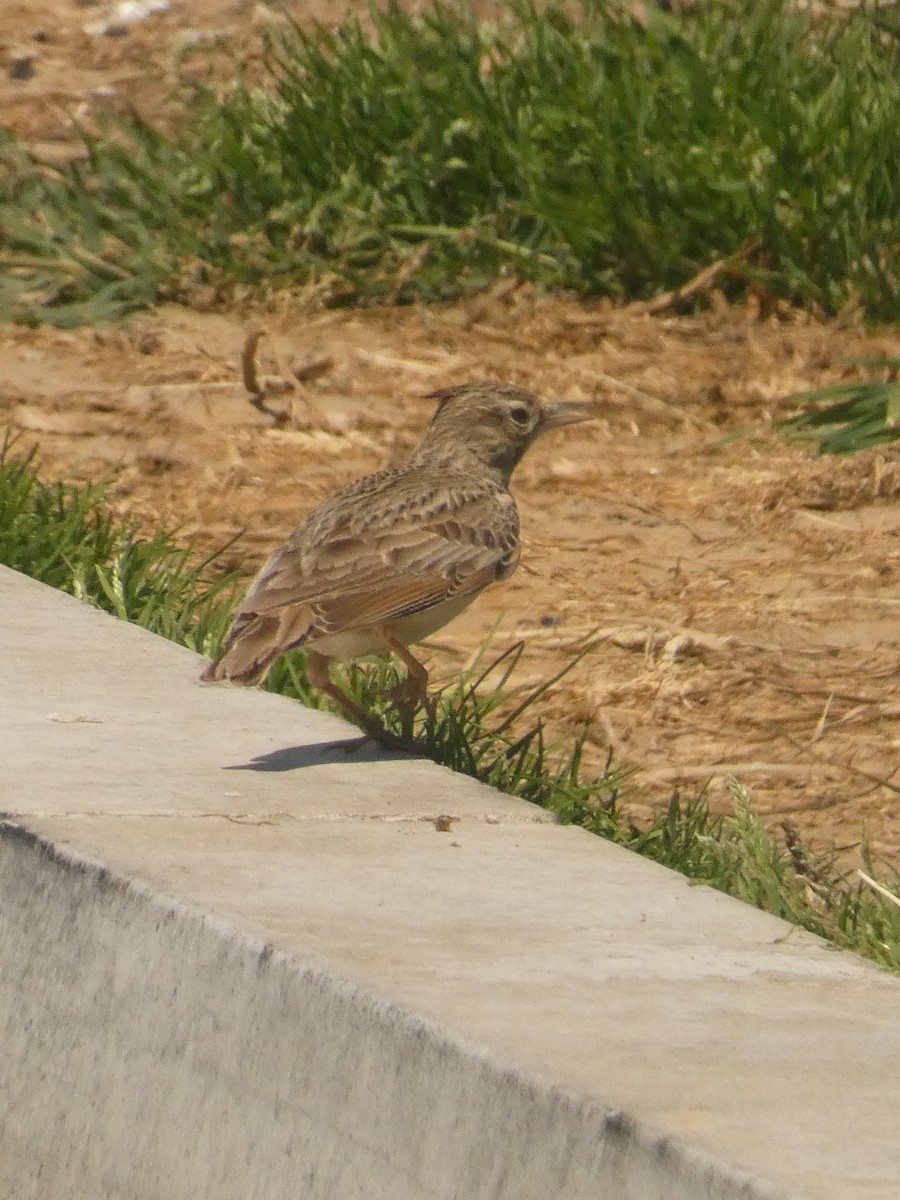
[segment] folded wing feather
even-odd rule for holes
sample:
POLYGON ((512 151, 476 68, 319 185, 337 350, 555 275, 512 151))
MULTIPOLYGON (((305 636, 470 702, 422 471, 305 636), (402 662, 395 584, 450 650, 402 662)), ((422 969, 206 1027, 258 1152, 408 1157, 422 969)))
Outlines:
MULTIPOLYGON (((490 582, 513 572, 517 561, 518 518, 509 494, 465 480, 457 490, 440 479, 440 511, 428 512, 428 496, 417 481, 416 504, 402 502, 383 510, 374 529, 371 512, 378 509, 377 488, 363 520, 355 522, 352 504, 340 518, 339 492, 311 513, 291 537, 266 563, 239 607, 218 661, 205 672, 204 679, 229 679, 245 683, 259 682, 275 659, 289 648, 341 630, 379 626, 434 605, 451 596, 474 595, 490 582)), ((393 499, 397 499, 397 476, 389 479, 393 499)))

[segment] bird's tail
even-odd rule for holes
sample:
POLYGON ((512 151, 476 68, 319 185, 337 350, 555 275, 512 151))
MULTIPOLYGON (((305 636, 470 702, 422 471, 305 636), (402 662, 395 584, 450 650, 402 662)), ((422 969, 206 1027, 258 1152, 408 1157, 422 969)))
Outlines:
POLYGON ((311 629, 311 614, 307 605, 282 607, 270 613, 238 612, 217 659, 203 672, 201 679, 205 682, 227 681, 244 686, 253 686, 262 682, 275 660, 283 653, 305 641, 311 629))
POLYGON ((245 686, 255 686, 262 683, 276 656, 272 655, 261 661, 255 661, 245 665, 229 649, 204 670, 200 677, 202 682, 227 682, 245 686))

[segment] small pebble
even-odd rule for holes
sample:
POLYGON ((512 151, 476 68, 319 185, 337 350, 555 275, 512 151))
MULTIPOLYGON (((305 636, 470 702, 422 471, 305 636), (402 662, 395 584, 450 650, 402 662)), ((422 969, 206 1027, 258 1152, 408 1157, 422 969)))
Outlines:
POLYGON ((34 60, 33 56, 25 54, 20 54, 15 57, 10 64, 8 70, 9 79, 24 81, 32 78, 34 74, 34 60))

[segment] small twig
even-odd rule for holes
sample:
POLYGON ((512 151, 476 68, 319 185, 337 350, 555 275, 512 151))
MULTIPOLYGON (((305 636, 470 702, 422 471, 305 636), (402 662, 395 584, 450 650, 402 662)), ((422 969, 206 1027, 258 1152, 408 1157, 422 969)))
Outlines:
MULTIPOLYGON (((813 697, 827 695, 829 703, 835 699, 865 705, 882 705, 886 703, 884 698, 822 688, 799 688, 775 679, 762 675, 758 677, 759 682, 793 695, 813 697)), ((764 650, 778 650, 778 647, 771 647, 748 642, 743 644, 749 645, 764 650)))
POLYGON ((248 394, 248 400, 252 406, 275 421, 281 423, 284 419, 284 414, 270 408, 265 402, 266 389, 260 384, 256 364, 256 351, 259 342, 266 332, 260 328, 247 333, 241 355, 241 370, 243 383, 248 394))
POLYGON ((432 244, 430 240, 425 240, 402 262, 396 274, 393 285, 388 295, 386 302, 390 305, 397 304, 401 292, 408 279, 420 269, 431 250, 432 244))
MULTIPOLYGON (((900 795, 900 787, 890 782, 890 777, 884 778, 856 767, 849 764, 836 763, 825 760, 821 760, 823 766, 845 771, 868 781, 877 787, 882 787, 895 794, 900 795)), ((891 774, 896 774, 898 767, 891 774)))
POLYGON ((811 739, 813 743, 817 742, 824 734, 826 727, 828 714, 832 703, 834 699, 833 691, 828 697, 822 712, 811 739))
POLYGON ((260 388, 257 374, 255 357, 258 344, 264 334, 264 329, 256 329, 248 333, 245 340, 241 356, 241 363, 242 379, 250 401, 256 408, 262 408, 262 400, 263 394, 260 388))
MULTIPOLYGON (((590 386, 595 387, 599 383, 615 390, 623 392, 630 398, 628 403, 631 408, 638 408, 655 416, 670 419, 675 418, 698 429, 713 429, 712 422, 694 416, 688 412, 645 391, 625 380, 607 373, 598 371, 580 372, 576 366, 571 373, 580 375, 586 379, 590 374, 590 386)), ((476 327, 479 333, 485 332, 483 327, 476 327)), ((517 338, 516 342, 523 342, 522 338, 517 338)), ((605 399, 612 400, 608 395, 605 399)), ((621 403, 616 398, 615 403, 621 403)))
POLYGON ((726 272, 758 248, 760 241, 755 237, 749 239, 733 254, 708 265, 679 287, 658 296, 649 301, 640 301, 628 306, 626 311, 641 312, 654 315, 674 306, 693 295, 708 288, 720 274, 726 272))
POLYGON ((899 897, 872 878, 866 873, 860 869, 856 869, 856 874, 867 884, 888 901, 900 908, 900 897, 899 897))

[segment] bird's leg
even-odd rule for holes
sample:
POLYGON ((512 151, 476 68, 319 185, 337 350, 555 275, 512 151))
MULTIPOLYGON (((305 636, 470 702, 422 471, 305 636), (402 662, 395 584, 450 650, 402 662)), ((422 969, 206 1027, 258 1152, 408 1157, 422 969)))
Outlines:
POLYGON ((406 646, 391 635, 384 627, 380 627, 379 633, 388 648, 400 658, 406 667, 407 675, 391 692, 391 699, 400 709, 409 708, 414 712, 416 708, 422 707, 429 715, 433 717, 433 704, 427 693, 428 675, 427 669, 409 650, 406 646))
POLYGON ((399 738, 383 728, 375 719, 352 700, 331 680, 328 670, 328 659, 314 650, 308 650, 306 662, 306 672, 309 683, 317 690, 331 698, 367 735, 361 742, 347 744, 349 749, 357 749, 368 739, 375 739, 387 748, 408 750, 415 749, 408 739, 399 738))

